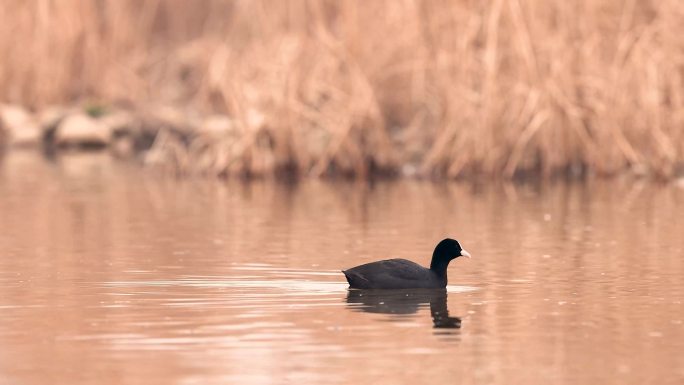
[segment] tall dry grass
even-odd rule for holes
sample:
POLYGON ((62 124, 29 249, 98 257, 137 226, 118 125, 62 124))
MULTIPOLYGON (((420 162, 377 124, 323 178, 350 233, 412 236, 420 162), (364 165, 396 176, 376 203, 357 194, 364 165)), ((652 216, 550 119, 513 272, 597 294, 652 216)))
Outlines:
POLYGON ((628 169, 665 176, 684 173, 684 3, 678 0, 576 1, 509 0, 477 1, 312 1, 127 0, 107 1, 62 0, 5 0, 0 5, 0 100, 26 104, 35 108, 55 103, 75 103, 85 99, 139 106, 163 103, 187 111, 229 114, 241 135, 195 143, 198 162, 215 172, 266 174, 283 170, 318 175, 334 172, 357 175, 400 170, 453 177, 484 174, 510 177, 527 173, 553 174, 590 172, 613 174, 628 169))

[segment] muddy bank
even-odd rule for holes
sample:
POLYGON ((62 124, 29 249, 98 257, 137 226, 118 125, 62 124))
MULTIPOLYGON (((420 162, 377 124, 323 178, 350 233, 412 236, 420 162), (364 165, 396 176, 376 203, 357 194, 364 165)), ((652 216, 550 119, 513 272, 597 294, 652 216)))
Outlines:
POLYGON ((97 106, 81 107, 52 107, 39 111, 31 111, 16 105, 0 105, 0 145, 5 151, 26 150, 39 150, 48 155, 54 155, 60 152, 96 152, 107 151, 117 158, 135 158, 147 165, 174 166, 180 171, 190 166, 179 161, 188 158, 188 153, 192 145, 211 132, 216 135, 223 135, 232 127, 229 117, 211 117, 203 120, 193 119, 170 109, 160 108, 151 108, 146 110, 105 108, 97 106))
MULTIPOLYGON (((179 173, 201 173, 222 176, 260 177, 265 176, 336 176, 359 177, 400 175, 402 171, 388 144, 385 154, 376 151, 371 143, 351 146, 348 141, 336 142, 327 137, 302 138, 306 143, 295 149, 295 143, 286 143, 275 127, 260 114, 252 111, 240 119, 220 114, 203 115, 167 107, 129 108, 117 108, 97 106, 65 107, 51 107, 38 111, 31 111, 19 105, 0 105, 0 144, 5 150, 40 149, 50 156, 65 151, 109 151, 114 157, 139 159, 143 164, 167 168, 179 173)), ((405 175, 415 175, 415 166, 406 166, 403 170, 405 175)), ((366 141, 353 130, 348 135, 355 141, 366 141)))
POLYGON ((107 151, 117 158, 134 159, 146 166, 160 167, 178 174, 205 174, 219 176, 255 177, 274 176, 286 177, 315 176, 336 176, 360 178, 379 177, 455 178, 470 179, 490 177, 509 179, 546 178, 567 178, 578 179, 591 176, 610 177, 620 175, 666 180, 684 178, 684 164, 674 161, 659 169, 650 166, 646 163, 626 163, 622 169, 606 171, 581 161, 571 162, 550 172, 543 167, 543 160, 532 154, 510 154, 526 160, 512 173, 494 173, 476 168, 452 175, 434 161, 428 148, 447 146, 436 143, 420 147, 405 138, 402 132, 379 136, 376 131, 353 126, 341 137, 325 136, 311 128, 306 135, 283 134, 284 128, 282 124, 253 111, 240 118, 219 114, 204 115, 175 108, 160 106, 141 108, 128 108, 91 105, 72 107, 53 106, 37 111, 31 111, 18 105, 0 104, 0 148, 4 150, 40 150, 50 157, 64 151, 74 152, 107 151))

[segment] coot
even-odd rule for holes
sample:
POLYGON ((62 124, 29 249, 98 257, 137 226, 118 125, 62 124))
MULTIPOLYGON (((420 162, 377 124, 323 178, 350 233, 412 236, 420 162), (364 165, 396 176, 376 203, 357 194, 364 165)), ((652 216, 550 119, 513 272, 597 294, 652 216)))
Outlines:
POLYGON ((425 288, 445 288, 447 284, 447 268, 450 261, 460 256, 471 257, 469 253, 462 248, 456 240, 447 238, 438 243, 434 251, 429 269, 409 260, 401 259, 389 259, 360 265, 343 271, 351 288, 362 289, 402 289, 425 288))

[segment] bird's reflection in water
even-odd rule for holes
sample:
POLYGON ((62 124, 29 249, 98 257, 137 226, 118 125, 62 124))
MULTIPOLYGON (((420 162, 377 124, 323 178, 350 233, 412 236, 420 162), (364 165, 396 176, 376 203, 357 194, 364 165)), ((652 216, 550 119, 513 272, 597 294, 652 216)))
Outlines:
POLYGON ((354 310, 372 313, 377 313, 399 315, 409 315, 417 313, 419 309, 429 304, 431 314, 435 328, 460 328, 461 324, 461 319, 457 317, 450 317, 448 313, 447 304, 447 293, 446 289, 421 289, 399 290, 367 290, 349 289, 347 297, 347 303, 354 310))

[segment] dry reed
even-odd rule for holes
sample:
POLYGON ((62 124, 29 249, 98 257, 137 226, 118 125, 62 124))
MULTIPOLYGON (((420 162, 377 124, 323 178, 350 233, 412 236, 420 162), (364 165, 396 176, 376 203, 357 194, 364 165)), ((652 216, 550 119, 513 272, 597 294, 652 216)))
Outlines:
POLYGON ((7 0, 0 3, 0 101, 20 103, 36 108, 57 103, 77 103, 88 100, 145 107, 153 102, 203 114, 225 114, 234 119, 237 135, 199 139, 189 147, 188 163, 216 173, 261 175, 289 171, 307 175, 337 173, 362 176, 377 172, 402 171, 454 177, 485 174, 509 177, 529 173, 545 175, 592 172, 608 176, 628 169, 668 177, 684 173, 684 3, 674 0, 543 1, 539 0, 447 1, 309 1, 128 0, 106 1, 66 0, 7 0))

